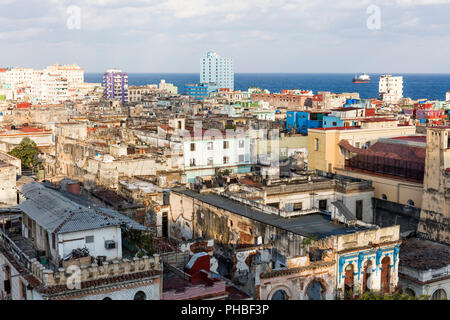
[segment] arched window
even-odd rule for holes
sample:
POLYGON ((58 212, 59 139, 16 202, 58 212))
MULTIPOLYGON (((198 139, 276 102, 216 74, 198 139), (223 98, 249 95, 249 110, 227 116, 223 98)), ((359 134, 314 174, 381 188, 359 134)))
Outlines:
POLYGON ((344 293, 347 299, 351 297, 353 293, 354 279, 354 265, 352 264, 348 264, 345 269, 344 291, 344 293))
POLYGON ((371 284, 372 266, 372 261, 368 259, 364 266, 363 283, 363 289, 362 287, 363 292, 365 292, 371 289, 371 284))
POLYGON ((109 297, 106 297, 102 300, 113 300, 109 297))
POLYGON ((407 288, 406 290, 405 288, 405 293, 412 297, 415 297, 416 293, 415 295, 415 291, 409 288, 407 288))
POLYGON ((146 296, 144 292, 143 291, 139 291, 135 294, 134 299, 135 300, 146 300, 146 296))
POLYGON ((275 292, 272 297, 271 300, 288 300, 289 298, 287 294, 284 290, 280 289, 275 292))
POLYGON ((386 194, 382 194, 381 197, 382 200, 387 200, 387 198, 386 194))
POLYGON ((407 202, 407 205, 410 206, 415 206, 415 204, 413 200, 409 199, 407 202))
POLYGON ((437 289, 433 294, 431 298, 433 300, 445 300, 447 299, 447 295, 445 291, 442 289, 437 289))
POLYGON ((307 291, 307 295, 309 300, 323 300, 324 298, 323 293, 323 289, 322 285, 319 281, 315 280, 313 280, 309 286, 307 291))
POLYGON ((381 273, 381 291, 384 293, 389 293, 390 291, 390 258, 386 256, 386 257, 383 258, 381 262, 382 266, 381 273))

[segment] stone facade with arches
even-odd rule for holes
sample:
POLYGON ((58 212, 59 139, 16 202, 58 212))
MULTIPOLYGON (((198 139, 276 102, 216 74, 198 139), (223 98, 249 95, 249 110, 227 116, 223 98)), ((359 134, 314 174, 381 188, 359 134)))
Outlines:
POLYGON ((418 238, 410 238, 403 241, 400 250, 399 279, 400 286, 403 292, 418 298, 423 295, 428 296, 433 300, 450 299, 450 246, 445 244, 418 238))
POLYGON ((345 252, 339 254, 338 263, 337 286, 337 290, 340 296, 350 289, 352 294, 361 294, 367 291, 378 291, 384 293, 392 293, 398 284, 398 270, 400 242, 398 241, 386 246, 370 248, 364 250, 345 252))
POLYGON ((335 296, 335 261, 329 262, 313 262, 308 266, 283 270, 273 271, 265 274, 261 274, 259 291, 261 300, 275 300, 277 292, 281 291, 285 292, 286 300, 333 300, 335 296))
POLYGON ((399 225, 387 228, 378 228, 359 231, 353 234, 339 235, 325 238, 312 242, 308 249, 308 255, 302 256, 287 258, 287 268, 266 271, 260 274, 255 296, 262 300, 278 299, 282 296, 284 300, 329 300, 345 298, 345 291, 351 291, 351 295, 360 294, 368 290, 386 293, 392 293, 398 286, 399 253, 400 249, 399 225))

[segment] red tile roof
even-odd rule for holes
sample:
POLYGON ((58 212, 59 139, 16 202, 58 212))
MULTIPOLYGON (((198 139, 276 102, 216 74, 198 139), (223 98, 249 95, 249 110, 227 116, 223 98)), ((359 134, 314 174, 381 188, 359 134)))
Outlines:
POLYGON ((366 118, 360 121, 363 122, 380 122, 393 121, 397 121, 396 119, 388 118, 366 118))
POLYGON ((321 130, 325 131, 328 130, 349 130, 360 129, 360 126, 349 126, 345 127, 332 127, 324 128, 320 128, 308 129, 311 130, 321 130))
POLYGON ((398 137, 394 137, 390 139, 399 140, 403 140, 417 142, 426 142, 426 136, 402 136, 398 137))
POLYGON ((359 110, 363 110, 363 108, 351 107, 343 107, 339 108, 331 109, 333 111, 350 111, 359 110))
POLYGON ((426 148, 422 147, 391 143, 387 142, 377 142, 373 145, 366 149, 362 149, 354 147, 346 140, 341 140, 338 145, 347 150, 353 153, 357 153, 359 155, 375 156, 385 158, 400 160, 404 160, 410 162, 421 163, 425 163, 426 148))
POLYGON ((255 182, 252 180, 248 178, 242 178, 244 179, 240 179, 239 182, 246 185, 251 186, 260 186, 260 183, 255 182))
POLYGON ((19 129, 20 131, 28 133, 39 132, 43 132, 44 130, 44 129, 33 127, 23 127, 19 129))

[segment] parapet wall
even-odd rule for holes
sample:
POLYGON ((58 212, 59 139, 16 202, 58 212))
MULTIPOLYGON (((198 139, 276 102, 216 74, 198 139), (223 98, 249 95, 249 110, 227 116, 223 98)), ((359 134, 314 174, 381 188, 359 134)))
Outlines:
MULTIPOLYGON (((159 254, 156 254, 152 257, 145 256, 142 258, 135 258, 132 260, 125 259, 121 260, 116 260, 109 262, 103 262, 103 266, 100 266, 95 263, 89 266, 81 265, 79 270, 80 282, 102 279, 110 277, 120 276, 149 271, 162 271, 162 265, 159 254)), ((66 285, 68 278, 73 276, 77 271, 68 267, 67 269, 59 268, 58 271, 47 269, 34 258, 31 265, 31 273, 35 276, 47 287, 59 285, 66 285)))

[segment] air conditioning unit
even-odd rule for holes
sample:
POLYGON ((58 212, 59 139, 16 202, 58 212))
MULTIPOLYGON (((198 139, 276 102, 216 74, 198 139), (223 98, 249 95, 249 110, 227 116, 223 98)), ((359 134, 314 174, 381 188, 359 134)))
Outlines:
POLYGON ((105 241, 105 248, 108 249, 112 249, 116 248, 116 244, 115 241, 110 240, 106 240, 108 241, 105 241))
POLYGON ((259 237, 255 237, 255 245, 261 245, 263 244, 263 240, 261 236, 257 236, 259 237))

